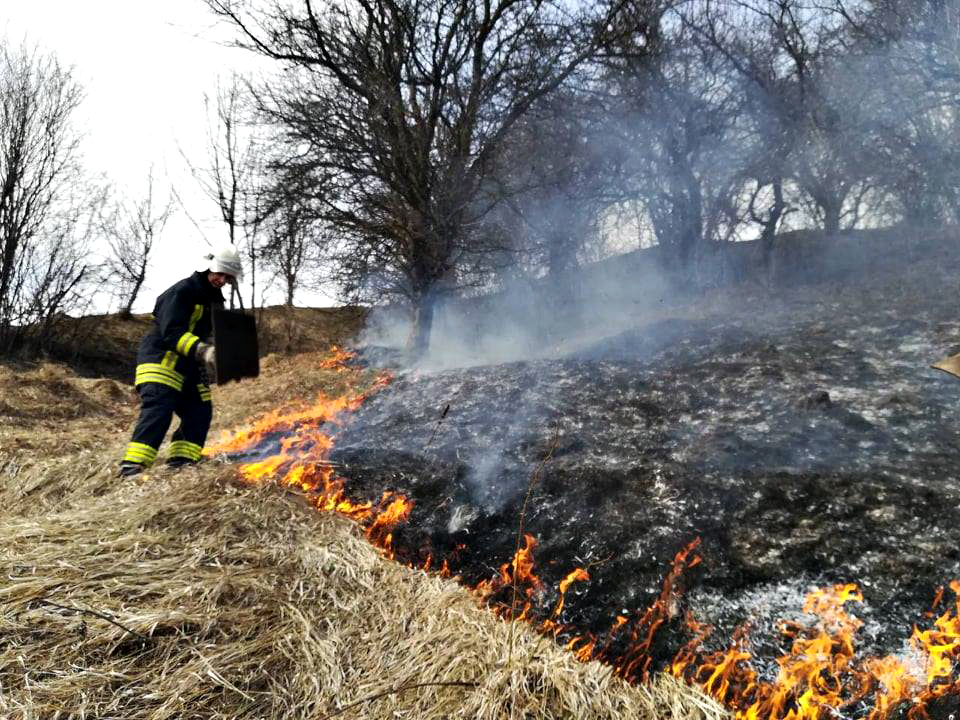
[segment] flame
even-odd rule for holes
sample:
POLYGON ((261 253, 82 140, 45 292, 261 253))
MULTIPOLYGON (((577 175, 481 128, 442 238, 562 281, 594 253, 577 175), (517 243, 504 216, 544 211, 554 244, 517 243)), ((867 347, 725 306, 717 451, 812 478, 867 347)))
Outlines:
POLYGON ((522 620, 528 619, 533 608, 534 599, 545 589, 543 583, 533 571, 534 563, 533 555, 537 542, 532 535, 524 534, 524 547, 517 549, 511 561, 502 565, 498 574, 489 580, 480 582, 475 588, 482 598, 490 602, 506 588, 512 591, 510 602, 495 605, 495 611, 499 615, 522 620), (523 610, 516 616, 516 598, 522 594, 524 598, 523 610))
MULTIPOLYGON (((895 656, 858 659, 855 648, 855 636, 863 622, 846 609, 849 603, 861 603, 864 599, 855 584, 843 584, 812 591, 805 599, 803 611, 817 619, 812 627, 783 623, 781 630, 792 641, 790 651, 777 659, 778 673, 772 682, 759 682, 757 672, 750 666, 751 654, 746 648, 746 631, 741 627, 727 651, 696 657, 696 648, 709 632, 709 627, 687 621, 695 637, 678 655, 671 669, 674 675, 684 677, 733 710, 737 718, 752 720, 815 719, 838 715, 860 703, 873 708, 867 716, 871 720, 886 718, 905 702, 910 704, 909 718, 925 717, 924 707, 934 698, 960 692, 960 685, 955 677, 960 656, 960 601, 934 620, 932 627, 924 631, 914 627, 910 645, 914 653, 923 660, 919 663, 909 663, 895 656)), ((950 584, 954 594, 960 596, 960 585, 956 581, 950 584)))
POLYGON ((555 618, 561 615, 564 605, 566 592, 571 584, 575 582, 588 582, 591 578, 585 569, 577 568, 570 572, 559 585, 559 590, 560 598, 551 616, 555 618))
MULTIPOLYGON (((688 614, 685 621, 692 638, 675 656, 669 671, 694 684, 732 710, 737 718, 748 720, 819 720, 848 714, 851 708, 861 707, 867 720, 882 720, 909 703, 908 720, 926 718, 924 708, 933 698, 960 693, 960 581, 949 584, 957 598, 953 606, 935 618, 929 630, 914 629, 910 644, 915 654, 925 659, 917 665, 894 656, 858 659, 854 640, 863 623, 848 607, 864 600, 855 584, 840 584, 812 591, 805 599, 802 612, 816 619, 812 626, 782 622, 781 630, 791 649, 776 661, 777 673, 772 681, 763 681, 751 664, 747 626, 738 629, 726 650, 704 655, 699 649, 713 630, 688 614)), ((634 619, 618 614, 602 642, 593 635, 572 634, 563 644, 579 661, 597 660, 613 666, 617 674, 633 682, 649 678, 652 644, 659 629, 679 614, 680 577, 702 561, 695 552, 700 540, 695 539, 677 553, 656 600, 634 619)), ((568 573, 558 586, 559 599, 548 617, 537 624, 532 600, 543 591, 543 581, 534 573, 533 554, 537 542, 529 534, 511 562, 503 564, 495 578, 479 583, 476 589, 486 601, 496 600, 505 588, 522 587, 526 600, 519 618, 530 622, 541 631, 559 637, 573 629, 560 621, 568 588, 575 582, 590 581, 587 571, 579 567, 568 573)), ((494 608, 500 616, 514 617, 500 595, 494 608)), ((938 593, 935 607, 943 594, 938 593)))
POLYGON ((353 360, 354 354, 334 344, 329 350, 327 356, 319 364, 319 368, 324 369, 335 369, 340 370, 345 369, 352 358, 353 360))
POLYGON ((408 518, 413 503, 401 496, 384 496, 376 506, 370 502, 355 502, 348 497, 345 490, 345 481, 335 473, 335 466, 328 458, 333 446, 332 434, 327 427, 337 427, 372 394, 390 382, 390 375, 378 375, 372 382, 364 383, 360 371, 348 366, 352 354, 335 346, 320 363, 320 367, 342 374, 352 389, 340 396, 331 398, 321 395, 309 406, 296 409, 278 409, 262 415, 247 428, 225 436, 204 451, 209 455, 222 453, 263 456, 259 460, 238 465, 238 472, 245 481, 254 484, 272 482, 301 491, 318 510, 335 512, 349 517, 367 526, 367 536, 392 557, 392 529, 408 518), (365 390, 356 389, 362 384, 369 385, 365 390))
POLYGON ((372 523, 366 531, 366 535, 372 543, 384 549, 391 560, 395 557, 392 543, 393 537, 392 531, 399 525, 406 522, 413 507, 413 503, 403 496, 385 492, 379 505, 382 509, 378 511, 372 523))
MULTIPOLYGON (((877 720, 906 712, 907 720, 920 720, 932 699, 960 693, 960 582, 949 583, 955 600, 943 613, 929 612, 925 630, 915 626, 909 644, 915 659, 895 657, 860 658, 854 640, 863 623, 848 607, 864 600, 855 584, 840 584, 812 591, 805 600, 802 611, 816 620, 811 624, 783 623, 780 628, 791 649, 776 660, 776 678, 764 681, 753 667, 747 627, 739 628, 724 651, 709 653, 700 650, 713 629, 688 613, 684 620, 691 639, 675 656, 669 669, 730 708, 737 718, 748 720, 819 720, 851 713, 877 720)), ((362 383, 360 371, 350 365, 351 354, 335 346, 319 367, 343 374, 350 389, 339 397, 319 397, 310 407, 274 411, 259 418, 251 426, 212 445, 206 452, 252 455, 258 459, 239 465, 240 476, 250 483, 272 482, 301 491, 318 510, 337 512, 362 524, 367 537, 390 558, 395 558, 394 540, 397 529, 409 520, 414 503, 405 496, 388 491, 376 502, 358 502, 348 497, 343 480, 328 457, 333 447, 332 431, 370 395, 391 381, 387 374, 362 383)), ((545 614, 540 606, 549 591, 535 570, 536 539, 528 533, 510 561, 502 564, 494 576, 475 585, 475 591, 501 617, 528 621, 540 631, 559 639, 579 661, 603 661, 629 682, 648 678, 654 640, 661 627, 679 618, 683 574, 701 563, 698 537, 677 552, 655 601, 642 613, 617 615, 604 635, 578 634, 563 620, 568 589, 575 583, 591 581, 587 568, 574 568, 558 585, 552 610, 545 614)), ((441 559, 438 574, 449 578, 463 545, 441 559)), ((429 572, 438 560, 427 547, 424 560, 415 564, 429 572)), ((932 607, 939 608, 945 591, 939 590, 932 607)))

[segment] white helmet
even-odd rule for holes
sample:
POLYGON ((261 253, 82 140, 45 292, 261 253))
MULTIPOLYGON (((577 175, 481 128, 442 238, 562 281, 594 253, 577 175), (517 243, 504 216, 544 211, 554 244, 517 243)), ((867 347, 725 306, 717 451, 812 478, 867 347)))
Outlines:
POLYGON ((243 270, 240 255, 232 244, 227 243, 218 246, 204 254, 201 264, 198 270, 222 273, 232 276, 238 282, 242 281, 243 270))

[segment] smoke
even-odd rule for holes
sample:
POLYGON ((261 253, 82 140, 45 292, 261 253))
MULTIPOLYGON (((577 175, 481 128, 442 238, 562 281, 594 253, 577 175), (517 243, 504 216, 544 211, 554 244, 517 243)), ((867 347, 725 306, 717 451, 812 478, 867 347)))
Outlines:
MULTIPOLYGON (((936 103, 926 79, 937 73, 915 38, 869 43, 828 13, 809 17, 789 3, 803 21, 797 26, 809 55, 791 60, 777 33, 758 17, 730 17, 719 20, 716 47, 688 29, 718 21, 695 11, 681 23, 663 19, 655 54, 637 69, 623 69, 609 76, 605 105, 575 83, 535 108, 507 142, 495 186, 509 199, 484 220, 477 256, 491 250, 491 237, 506 238, 506 266, 491 270, 481 279, 461 277, 471 289, 442 296, 436 306, 429 353, 416 366, 428 370, 566 357, 599 340, 644 325, 706 290, 747 280, 770 290, 805 282, 840 281, 866 272, 887 254, 901 252, 910 235, 890 227, 924 217, 933 225, 951 221, 960 205, 953 141, 960 115, 936 103)), ((390 348, 398 358, 411 333, 410 315, 398 307, 376 308, 359 345, 369 348, 390 348)), ((960 72, 943 81, 960 89, 960 72)), ((926 40, 937 50, 939 37, 926 40)))
MULTIPOLYGON (((528 281, 512 281, 490 295, 465 298, 448 297, 439 301, 435 311, 429 351, 413 365, 417 370, 432 371, 513 362, 567 357, 605 337, 617 334, 658 317, 664 308, 674 305, 689 294, 679 290, 657 260, 655 251, 646 250, 620 256, 610 261, 580 267, 559 277, 528 281)), ((387 350, 397 358, 401 357, 411 333, 412 323, 410 313, 400 306, 387 306, 373 309, 357 344, 369 354, 387 350)))

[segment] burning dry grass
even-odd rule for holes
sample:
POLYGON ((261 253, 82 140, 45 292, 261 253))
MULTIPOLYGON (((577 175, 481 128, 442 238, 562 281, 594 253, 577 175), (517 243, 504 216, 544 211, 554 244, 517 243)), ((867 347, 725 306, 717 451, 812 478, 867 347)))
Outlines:
MULTIPOLYGON (((387 561, 346 517, 314 511, 303 498, 275 487, 238 483, 234 469, 213 462, 179 473, 158 469, 133 481, 118 481, 112 474, 137 408, 133 396, 121 385, 120 394, 52 367, 1 376, 9 409, 0 422, 0 570, 7 579, 0 591, 0 716, 14 718, 79 717, 140 718, 375 718, 720 718, 725 711, 695 691, 665 676, 643 688, 629 687, 599 663, 581 663, 550 640, 519 626, 499 621, 466 590, 452 582, 387 561), (55 409, 48 414, 25 412, 76 391, 80 417, 55 409)), ((216 389, 222 425, 319 389, 336 390, 333 370, 320 369, 317 355, 270 362, 259 383, 216 389)))
POLYGON ((324 717, 343 709, 339 717, 486 718, 596 718, 719 717, 722 710, 666 678, 647 688, 629 688, 597 663, 581 664, 552 643, 522 629, 515 639, 511 664, 505 664, 509 625, 495 620, 467 591, 447 581, 385 561, 360 535, 353 523, 334 515, 313 512, 299 497, 278 490, 234 484, 229 468, 214 473, 194 471, 142 480, 118 489, 106 503, 94 499, 49 518, 0 520, 0 562, 9 580, 0 593, 0 710, 5 717, 71 716, 141 718, 200 717, 263 718, 324 717))

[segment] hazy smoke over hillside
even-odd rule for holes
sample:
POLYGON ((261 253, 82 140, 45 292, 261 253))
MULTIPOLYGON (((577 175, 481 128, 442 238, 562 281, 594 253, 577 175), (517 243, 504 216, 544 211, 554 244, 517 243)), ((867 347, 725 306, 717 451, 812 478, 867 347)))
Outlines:
MULTIPOLYGON (((559 281, 542 280, 529 283, 514 283, 488 296, 464 299, 452 298, 438 304, 434 321, 430 352, 416 366, 422 369, 440 369, 527 360, 563 357, 591 342, 631 327, 675 300, 679 293, 649 259, 635 255, 612 263, 583 268, 559 281)), ((400 307, 373 310, 360 342, 361 346, 380 346, 402 351, 411 331, 410 314, 400 307)))
MULTIPOLYGON (((485 226, 475 228, 480 256, 496 244, 505 248, 498 267, 483 269, 480 283, 465 270, 457 278, 473 289, 438 293, 429 352, 418 367, 439 368, 565 356, 600 338, 655 320, 660 310, 719 287, 744 281, 775 299, 780 288, 808 281, 844 281, 878 266, 911 262, 935 250, 959 215, 960 161, 952 139, 960 129, 960 67, 952 54, 958 14, 938 3, 867 2, 814 8, 789 0, 776 4, 777 12, 692 2, 662 13, 635 38, 632 61, 611 60, 591 73, 577 74, 556 95, 538 104, 516 128, 501 153, 494 185, 504 196, 485 226)), ((374 311, 363 344, 402 348, 412 332, 407 315, 398 309, 374 311)), ((720 315, 716 306, 696 308, 697 313, 720 315)))

